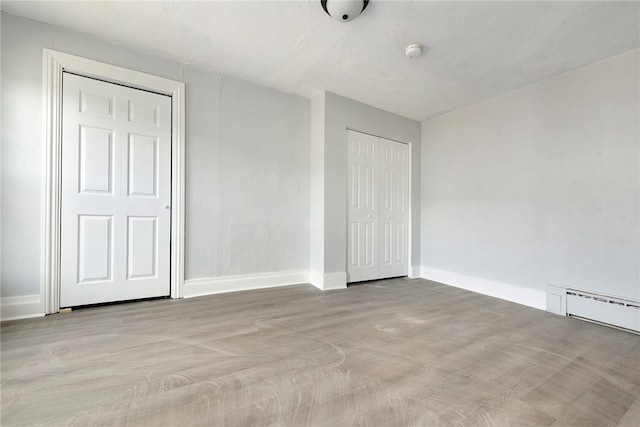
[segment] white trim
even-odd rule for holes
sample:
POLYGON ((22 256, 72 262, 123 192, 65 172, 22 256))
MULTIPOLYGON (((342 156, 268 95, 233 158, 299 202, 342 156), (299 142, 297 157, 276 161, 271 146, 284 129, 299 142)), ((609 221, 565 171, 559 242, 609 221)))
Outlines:
POLYGON ((42 304, 40 299, 40 295, 26 295, 28 296, 5 297, 0 299, 0 321, 21 319, 37 317, 41 317, 45 315, 42 304))
POLYGON ((347 288, 347 273, 345 272, 334 273, 324 274, 317 272, 311 271, 309 274, 309 282, 314 286, 321 290, 328 290, 343 289, 347 288))
POLYGON ((61 129, 62 72, 66 70, 79 74, 172 96, 172 207, 171 236, 171 263, 170 294, 172 298, 181 298, 184 278, 185 139, 185 87, 184 83, 48 49, 43 49, 43 93, 44 161, 43 194, 41 272, 41 298, 42 308, 45 313, 57 313, 60 308, 59 298, 60 280, 60 231, 61 185, 60 179, 61 157, 61 129))
POLYGON ((323 278, 323 274, 319 272, 312 270, 310 270, 309 275, 309 283, 319 289, 322 289, 323 278))
POLYGON ((417 265, 419 266, 410 265, 412 266, 409 266, 408 278, 413 279, 422 277, 421 276, 421 266, 417 265))
POLYGON ((347 272, 340 272, 336 273, 323 274, 323 281, 321 289, 326 290, 343 289, 347 288, 347 272))
POLYGON ((347 131, 352 131, 368 135, 373 137, 387 139, 387 140, 399 143, 406 145, 410 145, 413 143, 403 141, 385 136, 378 135, 374 134, 354 128, 351 127, 347 125, 346 128, 347 131))
POLYGON ((308 283, 309 279, 309 270, 296 270, 296 271, 243 275, 193 279, 185 281, 184 286, 184 298, 223 293, 267 288, 277 287, 308 283))
POLYGON ((567 290, 566 287, 562 287, 557 285, 548 284, 546 288, 546 311, 557 315, 566 316, 567 312, 566 307, 566 294, 567 290))
POLYGON ((489 280, 424 266, 421 269, 421 277, 424 279, 448 285, 513 302, 541 310, 545 310, 546 304, 546 292, 542 290, 537 290, 529 288, 521 287, 511 284, 489 280))

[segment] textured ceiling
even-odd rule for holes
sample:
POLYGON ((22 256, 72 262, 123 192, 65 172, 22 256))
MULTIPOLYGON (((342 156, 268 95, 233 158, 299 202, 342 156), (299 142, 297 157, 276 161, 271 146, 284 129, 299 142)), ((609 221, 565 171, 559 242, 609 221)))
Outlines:
POLYGON ((326 90, 417 120, 424 120, 453 109, 489 98, 606 57, 638 47, 640 36, 640 2, 580 1, 576 2, 392 1, 371 0, 368 7, 360 17, 349 23, 336 22, 324 14, 319 0, 305 1, 100 2, 92 1, 60 2, 2 2, 2 9, 10 13, 65 27, 112 41, 307 97, 326 90), (411 43, 422 43, 426 54, 413 60, 404 56, 404 48, 411 43))

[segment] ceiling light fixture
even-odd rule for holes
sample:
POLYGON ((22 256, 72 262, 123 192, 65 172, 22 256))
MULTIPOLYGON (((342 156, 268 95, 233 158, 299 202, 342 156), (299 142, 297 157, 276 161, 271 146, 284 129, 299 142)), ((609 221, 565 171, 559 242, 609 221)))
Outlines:
POLYGON ((422 54, 422 45, 416 43, 414 44, 410 44, 410 45, 406 47, 405 53, 407 57, 412 58, 419 56, 422 54))
POLYGON ((369 3, 369 0, 321 0, 322 7, 327 14, 336 20, 342 22, 347 22, 353 20, 362 13, 369 3))

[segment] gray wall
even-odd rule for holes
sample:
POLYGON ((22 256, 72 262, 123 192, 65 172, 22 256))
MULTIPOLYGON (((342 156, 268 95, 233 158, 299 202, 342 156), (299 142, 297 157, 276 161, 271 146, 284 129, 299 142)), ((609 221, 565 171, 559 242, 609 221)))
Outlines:
MULTIPOLYGON (((542 297, 547 283, 554 283, 636 299, 640 298, 640 164, 639 55, 636 49, 493 99, 422 123, 422 215, 421 264, 428 277, 434 269, 455 280, 468 281, 466 288, 489 288, 496 283, 511 285, 503 289, 525 294, 534 289, 542 297)), ((531 303, 544 308, 544 300, 531 303)))
POLYGON ((34 295, 40 293, 41 199, 43 166, 42 115, 42 48, 49 48, 185 82, 186 88, 186 279, 307 269, 309 264, 309 176, 310 100, 116 45, 64 29, 13 16, 2 12, 2 255, 1 286, 2 296, 34 295))
POLYGON ((311 98, 311 127, 310 150, 311 154, 310 177, 310 262, 311 282, 318 287, 323 280, 317 277, 324 274, 324 253, 325 195, 325 112, 325 92, 311 98))
POLYGON ((318 106, 314 111, 313 122, 324 123, 323 130, 314 125, 314 150, 323 156, 312 159, 313 169, 323 176, 313 176, 312 181, 322 180, 323 191, 319 193, 312 192, 312 206, 324 206, 323 211, 320 224, 312 223, 312 231, 317 241, 320 234, 323 238, 322 245, 314 245, 311 249, 311 272, 321 274, 346 273, 347 203, 347 171, 348 167, 347 128, 406 143, 411 143, 411 162, 412 174, 411 179, 412 201, 412 254, 411 265, 418 265, 420 249, 419 243, 420 217, 420 123, 326 91, 321 97, 312 101, 318 106))

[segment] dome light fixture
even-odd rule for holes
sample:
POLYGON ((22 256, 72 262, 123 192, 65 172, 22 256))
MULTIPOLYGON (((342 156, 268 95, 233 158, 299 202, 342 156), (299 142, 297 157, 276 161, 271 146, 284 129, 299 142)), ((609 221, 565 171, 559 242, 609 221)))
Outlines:
POLYGON ((342 22, 347 22, 353 20, 362 13, 369 3, 369 0, 321 0, 322 7, 327 14, 336 20, 342 22))

